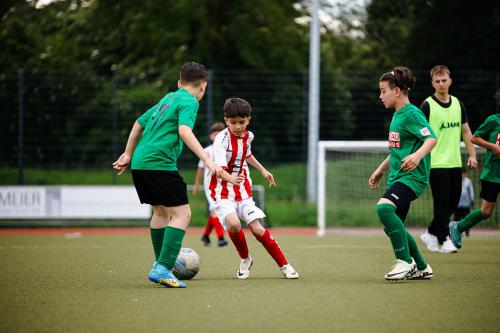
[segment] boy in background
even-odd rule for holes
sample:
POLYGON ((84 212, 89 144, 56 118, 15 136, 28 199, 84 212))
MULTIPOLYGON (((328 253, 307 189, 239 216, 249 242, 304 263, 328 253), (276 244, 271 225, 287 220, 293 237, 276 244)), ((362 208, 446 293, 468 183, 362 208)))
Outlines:
MULTIPOLYGON (((454 221, 458 221, 460 220, 470 213, 470 210, 473 205, 474 199, 474 191, 473 187, 472 182, 467 176, 467 172, 465 168, 462 168, 462 188, 460 200, 457 208, 454 213, 454 221)), ((467 230, 465 235, 469 236, 469 230, 467 230)))
MULTIPOLYGON (((224 237, 224 230, 215 212, 214 200, 210 196, 208 187, 209 187, 211 176, 209 168, 205 167, 204 161, 200 159, 193 189, 193 196, 198 194, 202 176, 203 178, 204 193, 207 199, 209 214, 208 219, 201 239, 205 246, 210 246, 211 242, 209 236, 212 230, 214 228, 218 238, 218 246, 222 247, 228 244, 224 237)), ((218 122, 212 125, 210 130, 209 137, 212 143, 213 142, 217 134, 225 128, 225 124, 218 122)), ((211 159, 214 160, 213 145, 212 144, 204 148, 204 149, 211 159)))
POLYGON ((430 187, 432 191, 434 216, 425 233, 420 236, 429 251, 443 253, 453 253, 457 251, 450 239, 448 225, 452 214, 457 208, 461 193, 461 175, 462 163, 460 147, 461 139, 465 144, 469 154, 467 165, 472 169, 477 168, 476 154, 471 141, 472 134, 468 122, 465 107, 459 99, 449 93, 452 82, 449 69, 443 65, 437 65, 431 69, 430 73, 432 86, 435 90, 434 94, 428 97, 420 107, 437 137, 438 141, 436 146, 431 153, 430 187))
MULTIPOLYGON (((500 191, 500 114, 497 113, 487 118, 476 131, 472 138, 472 142, 477 145, 487 149, 484 168, 481 175, 481 189, 480 196, 482 199, 481 208, 473 211, 464 218, 458 222, 454 221, 450 222, 449 226, 450 230, 450 237, 454 245, 458 249, 462 247, 462 233, 470 229, 481 221, 490 217, 495 209, 497 198, 500 191)), ((494 96, 497 100, 497 103, 500 107, 500 88, 494 96)))

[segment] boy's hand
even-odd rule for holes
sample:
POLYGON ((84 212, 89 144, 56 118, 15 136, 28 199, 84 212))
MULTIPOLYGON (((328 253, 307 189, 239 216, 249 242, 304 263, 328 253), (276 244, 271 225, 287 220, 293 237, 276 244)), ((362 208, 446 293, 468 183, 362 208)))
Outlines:
POLYGON ((238 174, 238 177, 234 178, 233 176, 234 179, 232 183, 234 184, 232 185, 238 185, 242 183, 245 179, 245 176, 242 174, 238 174))
POLYGON ((199 185, 195 184, 193 187, 193 192, 192 190, 193 195, 197 195, 199 192, 199 185))
POLYGON ((123 174, 126 170, 130 164, 130 161, 131 159, 129 155, 125 153, 124 153, 112 164, 114 169, 119 170, 118 175, 119 176, 123 174))
POLYGON ((210 171, 214 174, 216 174, 216 177, 220 177, 222 174, 223 170, 221 167, 211 160, 207 161, 205 161, 205 166, 209 168, 210 171))
POLYGON ((492 151, 495 157, 498 157, 496 158, 500 157, 500 147, 499 145, 495 145, 494 149, 492 151))
POLYGON ((468 159, 468 163, 467 163, 469 168, 472 169, 476 169, 477 167, 477 161, 476 157, 469 157, 468 159))
POLYGON ((415 153, 413 153, 404 158, 402 161, 401 169, 406 171, 410 171, 415 169, 417 168, 421 158, 415 153))
POLYGON ((272 174, 266 170, 262 172, 263 177, 268 181, 269 188, 270 187, 276 187, 276 184, 274 178, 272 174))
POLYGON ((374 189, 379 187, 381 178, 382 178, 383 174, 383 172, 380 172, 378 169, 370 176, 369 181, 369 185, 371 189, 374 189))

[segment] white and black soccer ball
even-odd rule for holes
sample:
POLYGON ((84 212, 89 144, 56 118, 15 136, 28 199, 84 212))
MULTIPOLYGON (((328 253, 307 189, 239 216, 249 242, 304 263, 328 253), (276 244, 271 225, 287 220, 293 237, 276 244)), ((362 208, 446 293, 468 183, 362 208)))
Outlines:
POLYGON ((175 277, 181 280, 188 280, 193 278, 199 271, 201 262, 200 257, 197 252, 190 248, 181 248, 174 267, 172 271, 175 277))

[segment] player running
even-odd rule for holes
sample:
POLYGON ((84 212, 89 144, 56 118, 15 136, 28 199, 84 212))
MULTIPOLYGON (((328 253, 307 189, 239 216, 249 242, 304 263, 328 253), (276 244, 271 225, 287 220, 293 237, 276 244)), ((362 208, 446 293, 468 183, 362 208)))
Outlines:
MULTIPOLYGON (((471 140, 473 143, 487 149, 484 168, 480 178, 481 180, 481 189, 480 196, 482 200, 481 208, 473 211, 464 218, 458 222, 454 221, 450 222, 450 237, 455 247, 462 248, 462 233, 470 229, 481 221, 490 217, 495 209, 497 198, 500 191, 500 114, 497 113, 487 118, 476 131, 471 140)), ((498 104, 500 107, 500 88, 495 95, 498 104)))
POLYGON ((405 229, 404 222, 408 213, 411 202, 421 195, 428 185, 430 169, 430 152, 437 142, 435 135, 421 110, 409 102, 409 94, 415 83, 415 78, 412 72, 406 67, 396 67, 390 72, 385 73, 379 78, 380 98, 386 108, 396 109, 389 128, 389 155, 374 172, 369 179, 369 185, 372 189, 378 187, 385 171, 389 170, 387 189, 383 196, 378 202, 376 208, 377 213, 384 227, 385 232, 391 241, 396 260, 390 271, 385 275, 385 279, 393 281, 405 279, 430 279, 433 275, 433 271, 422 256, 412 235, 405 229))
POLYGON ((246 101, 239 98, 228 98, 224 105, 224 121, 228 127, 217 135, 214 142, 214 153, 215 163, 225 169, 220 178, 213 176, 209 187, 211 197, 215 202, 215 211, 228 233, 239 254, 241 261, 236 275, 238 279, 248 279, 253 262, 240 221, 245 221, 252 233, 276 262, 285 278, 290 279, 297 279, 299 275, 286 259, 276 240, 272 237, 269 231, 262 226, 260 219, 265 217, 264 212, 256 206, 252 198, 252 183, 248 168, 245 167, 245 162, 259 170, 271 188, 276 186, 273 175, 264 168, 252 154, 251 147, 254 136, 252 132, 246 130, 251 118, 251 105, 246 101))

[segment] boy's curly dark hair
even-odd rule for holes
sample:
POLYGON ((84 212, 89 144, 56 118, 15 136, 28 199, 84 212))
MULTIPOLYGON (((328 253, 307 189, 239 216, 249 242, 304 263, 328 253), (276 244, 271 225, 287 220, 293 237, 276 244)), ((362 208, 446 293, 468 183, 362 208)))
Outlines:
POLYGON ((235 97, 231 97, 226 100, 223 107, 224 113, 224 117, 228 118, 241 117, 247 117, 251 116, 251 107, 250 103, 243 99, 235 97))

